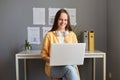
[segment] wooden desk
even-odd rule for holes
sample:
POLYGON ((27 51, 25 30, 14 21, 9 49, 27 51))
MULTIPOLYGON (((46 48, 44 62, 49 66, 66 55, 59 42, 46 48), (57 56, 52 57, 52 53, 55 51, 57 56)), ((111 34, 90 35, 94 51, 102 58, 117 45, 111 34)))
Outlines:
MULTIPOLYGON (((32 50, 28 52, 24 51, 17 53, 15 57, 16 63, 16 80, 19 80, 19 60, 22 59, 24 60, 24 68, 25 78, 23 79, 27 80, 26 64, 26 59, 40 59, 40 51, 38 50, 32 50)), ((96 75, 95 71, 96 69, 95 62, 96 64, 95 59, 98 58, 102 58, 103 60, 103 80, 106 80, 106 53, 105 52, 97 51, 97 50, 93 52, 86 51, 85 54, 85 58, 92 58, 93 60, 93 80, 95 80, 95 73, 96 75)))

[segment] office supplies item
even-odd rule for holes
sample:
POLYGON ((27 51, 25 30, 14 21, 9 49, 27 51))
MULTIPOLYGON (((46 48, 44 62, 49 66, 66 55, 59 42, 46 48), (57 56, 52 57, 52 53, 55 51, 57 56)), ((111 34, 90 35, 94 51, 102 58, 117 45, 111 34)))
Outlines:
POLYGON ((89 31, 88 34, 88 51, 94 51, 94 31, 89 31))
POLYGON ((51 45, 50 54, 50 64, 48 65, 52 66, 56 66, 69 65, 83 65, 84 61, 85 48, 86 44, 87 43, 77 43, 71 44, 73 43, 69 43, 67 44, 53 44, 51 45))
POLYGON ((81 42, 86 43, 86 47, 85 50, 88 51, 88 31, 82 31, 81 34, 81 42))

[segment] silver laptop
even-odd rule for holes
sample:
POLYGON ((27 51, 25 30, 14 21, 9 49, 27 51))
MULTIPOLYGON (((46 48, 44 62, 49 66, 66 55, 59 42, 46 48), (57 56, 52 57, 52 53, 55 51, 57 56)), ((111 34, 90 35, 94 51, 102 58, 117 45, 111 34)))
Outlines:
POLYGON ((86 44, 87 43, 73 43, 75 44, 71 43, 67 43, 69 44, 53 44, 51 45, 50 54, 50 64, 48 65, 52 66, 56 66, 71 65, 83 65, 84 61, 85 48, 86 44))

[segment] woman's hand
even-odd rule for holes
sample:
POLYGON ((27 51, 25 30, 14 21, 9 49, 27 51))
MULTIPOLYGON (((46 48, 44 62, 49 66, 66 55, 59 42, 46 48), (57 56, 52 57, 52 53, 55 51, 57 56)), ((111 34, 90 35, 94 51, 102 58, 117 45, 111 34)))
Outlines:
POLYGON ((48 64, 50 61, 50 57, 43 57, 43 61, 44 59, 48 64))

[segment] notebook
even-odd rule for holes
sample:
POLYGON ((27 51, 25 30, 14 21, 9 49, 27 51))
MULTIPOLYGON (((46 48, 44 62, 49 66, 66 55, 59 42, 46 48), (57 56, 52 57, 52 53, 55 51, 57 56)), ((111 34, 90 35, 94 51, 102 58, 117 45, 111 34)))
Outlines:
POLYGON ((63 44, 65 43, 61 44, 51 44, 50 55, 50 64, 48 65, 53 66, 57 66, 72 65, 83 65, 84 61, 85 48, 86 44, 87 43, 71 43, 63 44))

